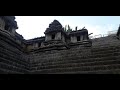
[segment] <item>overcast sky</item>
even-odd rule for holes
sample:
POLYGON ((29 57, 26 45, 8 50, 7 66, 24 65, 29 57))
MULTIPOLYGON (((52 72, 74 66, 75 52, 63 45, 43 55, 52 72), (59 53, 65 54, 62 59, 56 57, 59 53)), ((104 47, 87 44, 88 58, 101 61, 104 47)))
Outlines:
POLYGON ((88 31, 89 33, 93 33, 93 35, 103 34, 107 34, 109 32, 107 31, 112 31, 117 30, 120 23, 120 16, 16 16, 16 20, 18 25, 18 29, 16 31, 20 34, 26 39, 30 39, 38 37, 44 36, 44 32, 51 22, 55 19, 59 21, 63 26, 64 28, 64 26, 69 24, 72 29, 76 29, 75 28, 77 25, 78 29, 80 29, 84 27, 89 30, 88 31))

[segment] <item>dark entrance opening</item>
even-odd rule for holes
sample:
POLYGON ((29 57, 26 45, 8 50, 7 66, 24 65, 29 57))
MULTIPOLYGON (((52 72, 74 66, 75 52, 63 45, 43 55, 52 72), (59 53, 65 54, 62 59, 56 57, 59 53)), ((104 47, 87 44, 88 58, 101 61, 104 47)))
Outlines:
POLYGON ((77 36, 77 41, 80 41, 80 36, 77 36))
POLYGON ((53 34, 52 37, 53 41, 55 38, 55 34, 53 34))
POLYGON ((38 43, 38 47, 42 46, 41 45, 41 43, 38 43))

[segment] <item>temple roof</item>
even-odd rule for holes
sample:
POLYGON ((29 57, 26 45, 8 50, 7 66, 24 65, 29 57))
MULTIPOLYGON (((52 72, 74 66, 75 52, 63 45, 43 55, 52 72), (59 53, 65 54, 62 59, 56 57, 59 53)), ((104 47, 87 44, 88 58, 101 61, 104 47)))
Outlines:
POLYGON ((63 29, 61 24, 58 20, 54 20, 53 22, 48 25, 50 26, 46 29, 45 33, 54 32, 59 31, 63 31, 65 29, 63 29))
POLYGON ((68 34, 71 35, 82 34, 86 34, 84 33, 88 34, 88 30, 86 29, 81 29, 76 31, 72 31, 68 34))
POLYGON ((39 43, 45 41, 45 37, 37 37, 37 38, 26 40, 27 45, 28 44, 39 43))

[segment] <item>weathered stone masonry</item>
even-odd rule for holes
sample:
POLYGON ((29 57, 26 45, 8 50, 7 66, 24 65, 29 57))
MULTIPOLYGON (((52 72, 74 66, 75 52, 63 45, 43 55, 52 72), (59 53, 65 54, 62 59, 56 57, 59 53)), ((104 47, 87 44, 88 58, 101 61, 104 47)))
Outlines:
MULTIPOLYGON (((119 61, 120 55, 120 43, 119 39, 117 39, 116 36, 109 36, 91 40, 88 36, 88 31, 87 29, 83 29, 75 31, 69 32, 70 33, 65 32, 61 24, 56 20, 53 21, 46 30, 45 32, 45 36, 29 40, 25 40, 21 35, 19 35, 16 31, 17 28, 18 30, 17 23, 14 16, 0 16, 0 73, 2 74, 6 73, 7 74, 15 73, 16 74, 43 74, 58 73, 62 74, 67 73, 75 73, 73 74, 80 73, 97 73, 95 74, 104 73, 110 73, 114 74, 120 72, 120 59, 119 61)), ((118 37, 119 38, 119 31, 117 34, 118 37)))

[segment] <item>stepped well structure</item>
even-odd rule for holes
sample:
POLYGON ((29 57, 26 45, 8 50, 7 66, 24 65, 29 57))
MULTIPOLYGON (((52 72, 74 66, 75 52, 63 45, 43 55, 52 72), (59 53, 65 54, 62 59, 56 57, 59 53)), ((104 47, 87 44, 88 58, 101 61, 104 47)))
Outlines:
POLYGON ((28 40, 25 40, 21 35, 16 32, 16 29, 18 29, 17 23, 14 16, 0 16, 0 73, 3 74, 107 74, 119 74, 120 72, 120 59, 119 61, 120 55, 120 39, 119 41, 120 35, 120 29, 118 29, 118 31, 115 35, 111 35, 104 37, 94 39, 90 39, 89 37, 88 30, 84 28, 79 30, 75 30, 70 32, 66 32, 59 21, 55 20, 51 23, 44 33, 45 35, 44 37, 40 37, 28 40))

